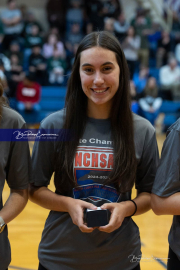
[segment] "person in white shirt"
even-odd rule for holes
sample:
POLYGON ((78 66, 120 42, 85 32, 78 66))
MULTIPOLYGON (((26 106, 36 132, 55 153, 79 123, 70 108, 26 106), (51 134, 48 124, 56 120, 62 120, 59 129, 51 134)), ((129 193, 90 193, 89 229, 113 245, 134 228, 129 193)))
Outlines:
POLYGON ((170 58, 167 65, 161 67, 160 70, 159 76, 161 88, 161 97, 164 99, 176 100, 180 100, 180 68, 177 64, 177 60, 174 58, 170 58))

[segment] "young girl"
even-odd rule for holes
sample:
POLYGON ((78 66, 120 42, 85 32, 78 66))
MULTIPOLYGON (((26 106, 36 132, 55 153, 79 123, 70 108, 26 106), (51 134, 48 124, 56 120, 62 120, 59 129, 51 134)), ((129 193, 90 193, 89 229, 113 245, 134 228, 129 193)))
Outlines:
POLYGON ((180 179, 180 118, 167 130, 167 137, 164 143, 161 155, 161 159, 160 164, 158 168, 155 180, 152 191, 152 208, 156 215, 174 215, 172 225, 170 230, 168 239, 169 243, 169 249, 167 269, 170 270, 180 270, 180 241, 179 243, 180 235, 180 179))
POLYGON ((8 107, 6 102, 3 96, 3 88, 0 82, 0 269, 4 270, 8 268, 11 260, 11 253, 10 246, 8 238, 8 232, 6 224, 12 220, 22 211, 26 204, 28 199, 28 194, 27 190, 28 186, 30 162, 30 156, 28 142, 26 141, 12 141, 6 137, 11 137, 10 131, 13 132, 17 130, 26 128, 25 123, 22 117, 15 111, 8 107), (2 194, 5 182, 6 180, 10 190, 10 195, 4 206, 2 200, 2 194))
POLYGON ((40 262, 39 269, 58 270, 58 269, 87 270, 93 269, 114 270, 121 269, 125 270, 140 269, 139 262, 141 254, 141 247, 138 228, 131 218, 133 214, 142 214, 150 209, 150 194, 156 170, 158 159, 158 152, 154 129, 148 121, 131 113, 129 93, 129 77, 127 64, 123 52, 117 39, 110 33, 103 31, 101 32, 92 32, 83 39, 78 48, 68 86, 65 109, 52 114, 42 121, 40 129, 49 131, 62 129, 67 137, 62 135, 62 141, 36 141, 33 150, 33 181, 30 191, 30 197, 32 201, 51 211, 46 222, 39 248, 39 258, 40 262), (105 226, 90 228, 84 221, 84 210, 88 208, 93 210, 98 208, 111 210, 110 222, 105 226), (56 192, 52 192, 47 187, 54 171, 56 192), (137 197, 132 201, 131 193, 134 182, 138 191, 137 197), (138 260, 133 260, 134 255, 138 260))

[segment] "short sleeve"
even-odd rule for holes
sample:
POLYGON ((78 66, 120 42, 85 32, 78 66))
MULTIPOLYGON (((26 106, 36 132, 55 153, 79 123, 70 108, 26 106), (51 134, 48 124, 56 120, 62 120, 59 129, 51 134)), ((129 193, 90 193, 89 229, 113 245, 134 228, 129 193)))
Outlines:
POLYGON ((159 154, 158 149, 155 132, 154 132, 150 140, 146 143, 145 143, 141 158, 137 167, 136 183, 135 184, 136 189, 140 192, 151 192, 156 173, 157 165, 158 167, 159 158, 159 154))
MULTIPOLYGON (((54 142, 49 140, 44 141, 38 140, 36 140, 33 148, 32 157, 32 168, 33 172, 31 182, 32 183, 36 186, 48 186, 50 182, 50 180, 54 171, 54 160, 55 150, 54 142)), ((41 125, 40 127, 41 131, 43 129, 41 125)))
MULTIPOLYGON (((52 176, 55 169, 55 154, 57 150, 58 142, 59 139, 55 140, 54 139, 50 140, 36 140, 33 148, 32 157, 32 170, 33 172, 31 182, 33 184, 36 186, 48 186, 50 182, 52 176)), ((51 133, 57 133, 59 138, 64 123, 65 109, 61 110, 51 114, 42 121, 39 130, 41 134, 44 130, 44 134, 51 133)))
MULTIPOLYGON (((30 155, 29 146, 27 141, 13 141, 15 142, 11 142, 9 154, 6 169, 6 180, 8 184, 11 189, 26 189, 30 180, 31 174, 31 162, 30 155)), ((22 128, 22 129, 26 128, 26 127, 25 123, 22 128)))
POLYGON ((168 135, 164 143, 161 156, 161 160, 158 168, 155 180, 153 187, 152 192, 153 193, 159 196, 166 197, 167 197, 177 192, 180 192, 180 134, 178 130, 176 130, 172 129, 168 135))

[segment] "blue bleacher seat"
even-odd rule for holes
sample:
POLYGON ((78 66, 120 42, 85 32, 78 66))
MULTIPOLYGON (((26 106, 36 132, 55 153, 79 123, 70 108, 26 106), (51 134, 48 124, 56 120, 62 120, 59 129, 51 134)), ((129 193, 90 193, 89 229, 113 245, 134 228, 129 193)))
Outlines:
MULTIPOLYGON (((38 112, 33 112, 29 113, 23 112, 22 115, 27 123, 29 124, 33 124, 41 122, 42 120, 50 114, 54 112, 63 108, 64 108, 65 102, 66 91, 66 87, 65 87, 44 86, 42 88, 41 94, 41 98, 40 102, 41 110, 38 112)), ((11 107, 15 109, 16 109, 16 102, 17 102, 15 98, 11 98, 9 101, 11 107)))
POLYGON ((178 101, 170 101, 167 100, 163 101, 161 108, 161 113, 164 113, 165 115, 164 121, 163 123, 166 128, 167 128, 171 125, 179 118, 180 114, 180 102, 178 101))

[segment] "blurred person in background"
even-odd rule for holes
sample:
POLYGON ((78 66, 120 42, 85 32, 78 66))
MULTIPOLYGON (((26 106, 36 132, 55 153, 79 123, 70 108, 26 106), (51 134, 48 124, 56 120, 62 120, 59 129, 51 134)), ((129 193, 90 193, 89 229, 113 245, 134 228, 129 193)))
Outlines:
POLYGON ((67 65, 66 61, 65 61, 64 57, 62 58, 58 50, 56 49, 54 49, 53 56, 48 59, 47 66, 49 74, 49 83, 54 85, 59 84, 57 85, 62 85, 64 82, 64 75, 66 71, 67 65))
POLYGON ((93 31, 102 30, 104 29, 104 23, 103 6, 103 1, 99 0, 93 0, 89 1, 85 1, 85 10, 87 18, 87 31, 85 32, 89 33, 93 31))
POLYGON ((173 12, 173 16, 172 27, 170 34, 171 39, 172 51, 174 51, 175 47, 179 42, 180 44, 180 18, 177 12, 175 11, 171 11, 173 12))
POLYGON ((114 19, 112 18, 105 18, 104 21, 104 31, 107 31, 114 35, 115 35, 114 28, 114 19))
POLYGON ((41 93, 41 89, 40 85, 36 82, 34 80, 32 75, 28 75, 26 76, 25 76, 23 81, 18 84, 17 88, 16 97, 18 102, 17 103, 17 108, 20 113, 24 112, 22 111, 30 112, 34 110, 35 111, 39 111, 40 109, 39 100, 40 102, 41 93))
POLYGON ((121 12, 121 6, 119 0, 105 0, 107 1, 102 1, 103 5, 103 11, 102 9, 104 19, 108 17, 109 18, 114 18, 114 19, 118 17, 121 12))
POLYGON ((75 44, 79 44, 81 41, 83 37, 82 33, 81 33, 79 24, 75 23, 71 25, 71 30, 70 32, 66 34, 65 43, 67 55, 68 57, 72 55, 74 50, 74 46, 75 44))
POLYGON ((154 125, 157 118, 160 112, 160 110, 162 103, 162 98, 158 97, 158 88, 156 80, 154 77, 149 77, 145 88, 144 91, 144 97, 139 99, 139 105, 141 109, 141 112, 142 116, 149 120, 152 125, 154 125))
POLYGON ((125 16, 125 15, 122 11, 116 19, 115 17, 114 26, 114 31, 116 36, 119 40, 120 42, 123 41, 127 34, 127 32, 129 28, 129 24, 126 19, 125 16))
POLYGON ((148 36, 149 48, 149 54, 150 60, 154 61, 150 63, 148 64, 154 67, 156 67, 156 60, 157 52, 158 42, 161 38, 161 33, 162 29, 158 19, 152 22, 152 25, 151 30, 148 36))
POLYGON ((157 68, 159 68, 164 65, 166 65, 169 57, 169 55, 171 51, 171 41, 169 33, 166 31, 162 31, 161 36, 162 37, 158 40, 157 49, 156 60, 156 64, 157 68))
POLYGON ((27 35, 26 33, 25 42, 25 48, 27 49, 31 49, 34 45, 39 44, 42 46, 43 42, 43 39, 41 35, 40 34, 40 29, 38 25, 34 24, 35 25, 32 25, 30 29, 31 30, 27 35))
POLYGON ((17 40, 13 40, 10 45, 9 48, 9 49, 10 50, 6 51, 6 55, 10 60, 11 55, 14 54, 12 55, 17 55, 18 58, 21 64, 23 64, 23 60, 24 56, 23 54, 24 54, 20 47, 19 42, 17 40))
POLYGON ((61 57, 65 57, 65 50, 63 42, 61 41, 58 35, 58 34, 53 33, 49 33, 47 37, 47 39, 45 43, 43 44, 42 51, 42 55, 47 59, 53 56, 54 49, 58 50, 59 54, 61 57))
POLYGON ((20 60, 16 54, 12 54, 10 58, 11 64, 11 68, 10 75, 8 79, 9 89, 10 87, 9 96, 10 97, 15 97, 16 95, 16 91, 18 83, 22 81, 24 79, 25 73, 23 70, 23 67, 20 61, 20 60))
POLYGON ((40 29, 38 25, 34 24, 33 24, 30 29, 32 31, 28 34, 26 34, 25 38, 25 42, 24 47, 25 45, 24 53, 24 57, 23 66, 25 71, 28 71, 28 66, 29 58, 32 52, 32 48, 37 45, 43 46, 43 39, 41 35, 40 34, 40 29))
POLYGON ((41 37, 42 36, 44 35, 43 28, 41 24, 36 18, 33 12, 31 11, 27 11, 26 17, 24 19, 24 24, 23 33, 22 33, 24 38, 26 38, 26 36, 31 35, 33 31, 32 32, 32 28, 35 24, 39 29, 39 33, 41 37))
POLYGON ((130 78, 132 79, 134 74, 138 59, 138 52, 140 47, 141 41, 140 37, 139 36, 135 34, 135 30, 133 26, 130 26, 127 33, 127 36, 122 43, 122 47, 128 64, 130 72, 130 78))
POLYGON ((67 7, 66 18, 66 36, 70 34, 72 31, 72 25, 79 25, 79 32, 82 36, 84 33, 84 14, 84 10, 82 6, 82 1, 80 0, 70 0, 70 3, 68 9, 67 7))
POLYGON ((136 87, 136 90, 139 97, 142 97, 144 89, 147 83, 147 81, 149 77, 149 68, 145 66, 141 65, 140 67, 140 71, 139 72, 135 72, 133 76, 133 80, 136 87))
POLYGON ((59 32, 61 35, 63 37, 65 33, 65 20, 68 4, 69 2, 65 0, 48 0, 46 6, 47 17, 49 24, 50 28, 54 28, 55 27, 59 29, 59 32))
POLYGON ((137 11, 136 17, 131 21, 131 25, 134 26, 135 31, 136 35, 140 36, 141 40, 140 48, 138 53, 139 57, 140 63, 146 66, 150 65, 149 64, 149 45, 148 36, 151 32, 151 20, 147 14, 147 11, 141 8, 140 7, 137 11))
POLYGON ((159 76, 160 82, 160 96, 161 96, 163 100, 180 100, 180 68, 177 64, 177 62, 175 58, 171 57, 168 61, 168 64, 160 68, 159 76))
POLYGON ((48 80, 47 67, 47 63, 46 58, 42 55, 41 50, 41 46, 37 44, 32 47, 32 53, 29 58, 29 72, 33 77, 34 75, 34 80, 40 84, 40 85, 44 85, 43 86, 48 84, 48 80))
POLYGON ((12 40, 20 38, 23 28, 22 17, 21 11, 17 8, 17 1, 15 0, 7 0, 7 8, 1 11, 0 18, 3 24, 4 30, 3 48, 6 49, 8 49, 10 44, 12 41, 12 40))

